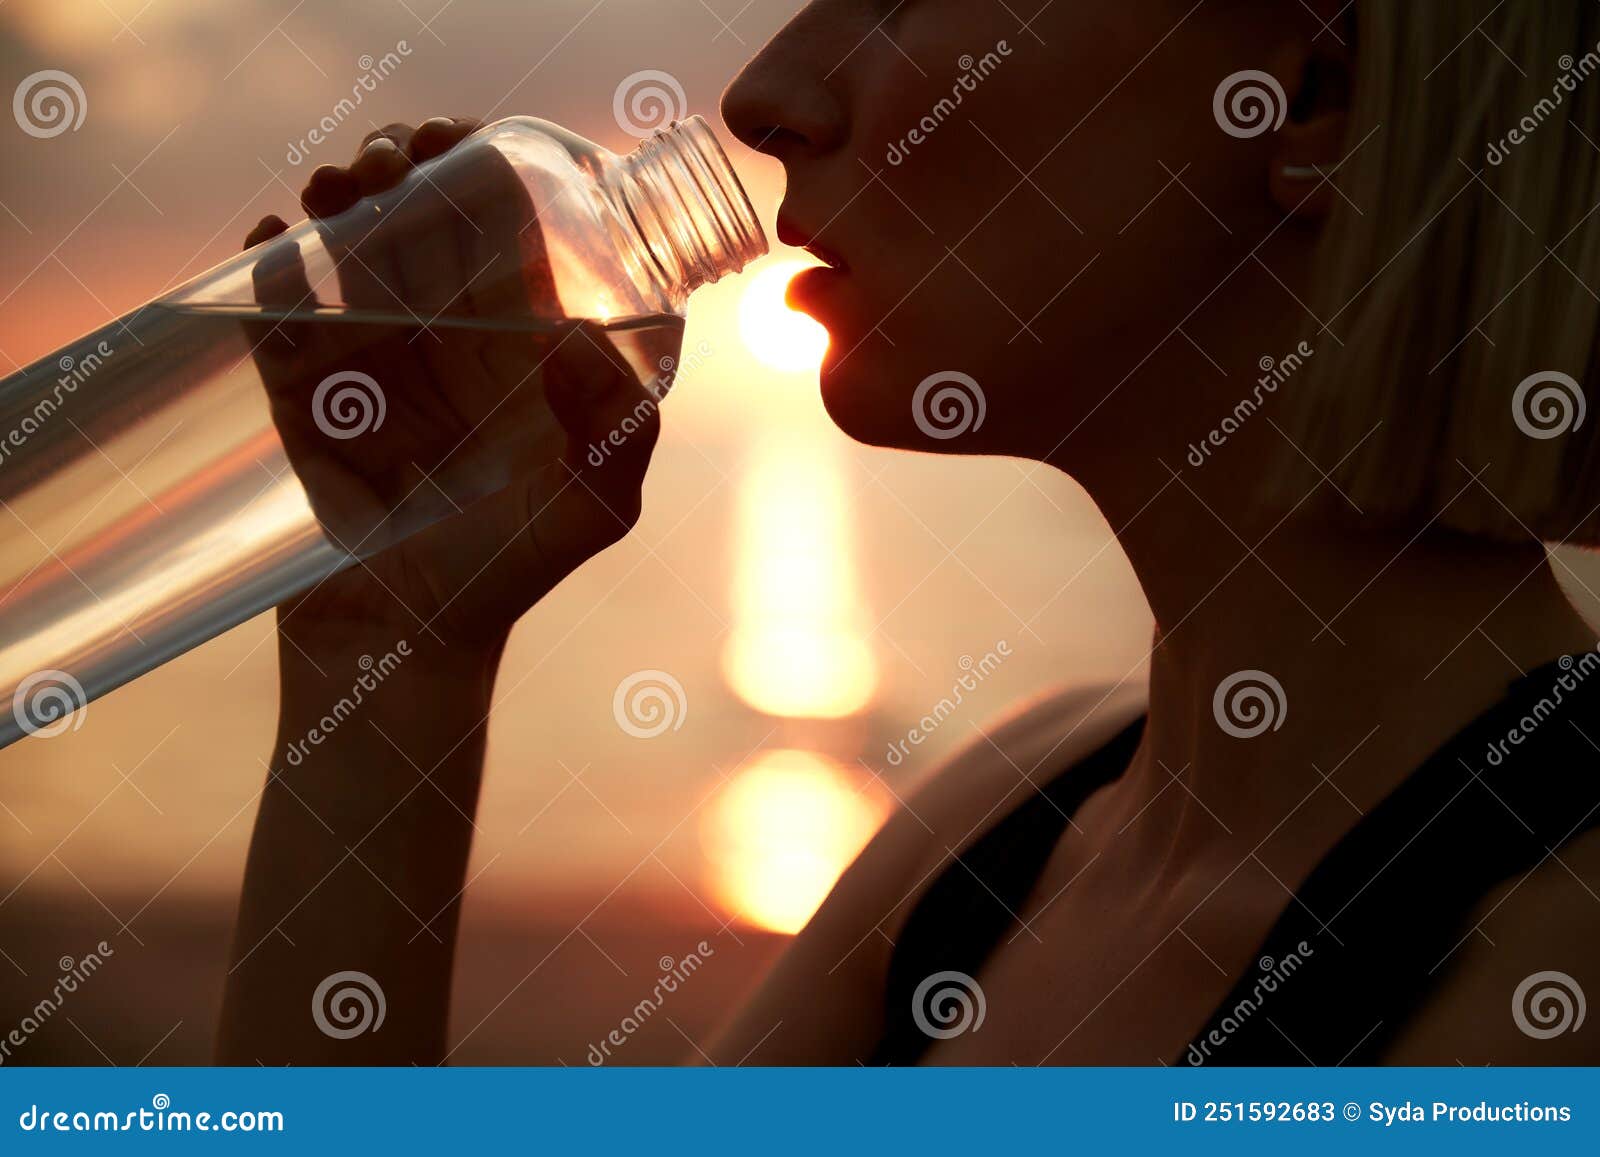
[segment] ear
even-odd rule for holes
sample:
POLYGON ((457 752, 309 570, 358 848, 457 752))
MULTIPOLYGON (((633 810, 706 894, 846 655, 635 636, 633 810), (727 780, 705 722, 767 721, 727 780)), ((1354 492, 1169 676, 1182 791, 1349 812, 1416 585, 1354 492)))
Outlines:
POLYGON ((1330 214, 1338 196, 1332 185, 1335 168, 1342 162, 1349 124, 1353 47, 1334 40, 1326 31, 1317 38, 1287 46, 1274 61, 1273 73, 1283 83, 1289 102, 1289 115, 1277 136, 1268 176, 1270 196, 1282 211, 1306 222, 1322 222, 1330 214))

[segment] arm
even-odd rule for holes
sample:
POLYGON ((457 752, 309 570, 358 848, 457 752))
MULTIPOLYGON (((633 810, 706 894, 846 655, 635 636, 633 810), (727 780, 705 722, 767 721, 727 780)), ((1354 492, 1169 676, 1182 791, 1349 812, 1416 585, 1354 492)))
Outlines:
POLYGON ((280 640, 281 722, 248 860, 218 1043, 218 1060, 229 1063, 435 1063, 443 1059, 453 951, 470 847, 498 647, 445 647, 425 638, 408 642, 369 626, 330 640, 295 631, 291 616, 280 640), (385 1004, 381 1030, 343 1038, 327 1035, 317 1020, 341 1030, 338 983, 313 1007, 313 996, 325 978, 349 970, 370 975, 385 1004), (333 731, 324 731, 324 718, 359 687, 362 701, 333 731), (382 665, 391 654, 401 661, 381 678, 361 666, 363 655, 382 665))
MULTIPOLYGON (((279 611, 280 723, 250 849, 218 1035, 217 1060, 226 1063, 434 1063, 444 1060, 454 938, 471 844, 494 676, 508 632, 520 616, 575 568, 626 534, 639 515, 642 483, 657 435, 652 397, 597 327, 572 325, 513 357, 481 357, 476 345, 429 347, 423 359, 403 331, 359 350, 380 381, 395 383, 383 435, 406 430, 402 409, 418 397, 448 399, 464 382, 518 405, 539 389, 568 438, 563 460, 531 467, 500 492, 329 579, 279 611), (597 466, 587 454, 626 418, 634 432, 597 466), (380 989, 383 1020, 377 1031, 344 1032, 378 1011, 380 989)), ((288 336, 275 325, 252 344, 290 458, 318 512, 350 509, 341 486, 359 495, 362 461, 381 461, 392 447, 365 439, 337 459, 304 422, 288 430, 296 403, 323 372, 315 345, 327 330, 307 324, 288 336)), ((319 168, 302 198, 309 214, 328 217, 399 181, 412 164, 452 146, 471 130, 467 122, 430 121, 415 131, 392 125, 347 169, 319 168)), ((286 227, 269 217, 246 242, 260 244, 286 227)))

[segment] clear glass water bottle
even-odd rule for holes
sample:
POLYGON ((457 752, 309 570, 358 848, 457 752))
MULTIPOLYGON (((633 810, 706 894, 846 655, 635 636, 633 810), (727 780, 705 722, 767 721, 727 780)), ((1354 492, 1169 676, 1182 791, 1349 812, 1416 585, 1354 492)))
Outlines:
POLYGON ((705 121, 694 116, 619 156, 544 120, 514 117, 486 126, 388 191, 328 220, 306 221, 0 382, 0 743, 71 727, 70 712, 101 694, 504 486, 518 473, 560 455, 565 438, 543 399, 542 369, 574 332, 567 319, 594 319, 657 396, 670 382, 690 293, 766 253, 765 236, 729 162, 705 121))

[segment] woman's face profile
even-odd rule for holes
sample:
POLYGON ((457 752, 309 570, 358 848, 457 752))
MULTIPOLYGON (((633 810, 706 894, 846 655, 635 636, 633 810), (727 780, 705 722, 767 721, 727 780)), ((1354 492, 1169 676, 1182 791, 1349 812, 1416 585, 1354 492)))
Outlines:
POLYGON ((1302 280, 1315 214, 1303 205, 1289 230, 1282 200, 1314 190, 1284 190, 1270 178, 1281 144, 1272 132, 1246 138, 1223 131, 1212 103, 1223 79, 1247 69, 1293 72, 1296 57, 1344 46, 1300 4, 1269 2, 1195 6, 1191 0, 1079 0, 1048 5, 1028 23, 1006 4, 965 0, 814 0, 744 69, 724 98, 731 131, 784 164, 788 188, 779 219, 781 240, 808 246, 834 267, 798 279, 790 300, 827 326, 833 342, 820 379, 825 406, 844 432, 874 445, 1049 458, 1081 477, 1103 468, 1113 448, 1176 462, 1206 414, 1239 391, 1218 370, 1246 370, 1294 345, 1293 328, 1309 320, 1283 287, 1302 280), (945 385, 980 398, 939 412, 936 397, 945 385))

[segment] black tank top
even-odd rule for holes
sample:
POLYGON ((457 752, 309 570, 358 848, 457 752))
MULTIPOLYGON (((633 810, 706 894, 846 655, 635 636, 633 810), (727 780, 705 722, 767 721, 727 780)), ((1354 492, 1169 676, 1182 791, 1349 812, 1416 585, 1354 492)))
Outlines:
MULTIPOLYGON (((1600 819, 1600 654, 1586 653, 1547 664, 1514 681, 1504 699, 1460 732, 1354 826, 1317 865, 1261 944, 1252 964, 1174 1064, 1289 1065, 1374 1064, 1454 958, 1468 915, 1494 887, 1530 871, 1600 819)), ((892 953, 886 988, 886 1029, 872 1058, 874 1064, 915 1064, 935 1040, 918 1023, 937 1023, 914 1005, 920 985, 942 971, 975 978, 1029 896, 1082 800, 1125 773, 1143 730, 1141 718, 1092 755, 1056 777, 971 846, 934 881, 911 913, 892 953)))

